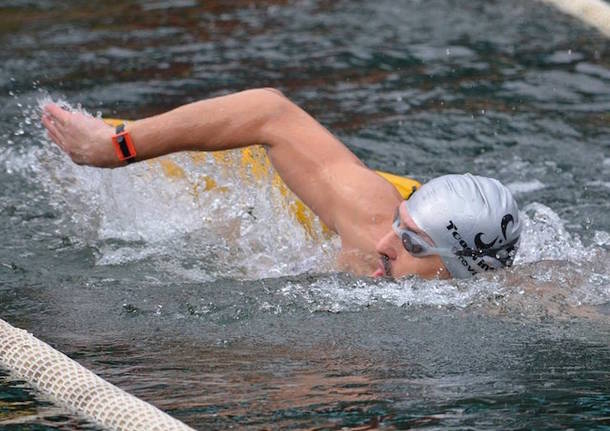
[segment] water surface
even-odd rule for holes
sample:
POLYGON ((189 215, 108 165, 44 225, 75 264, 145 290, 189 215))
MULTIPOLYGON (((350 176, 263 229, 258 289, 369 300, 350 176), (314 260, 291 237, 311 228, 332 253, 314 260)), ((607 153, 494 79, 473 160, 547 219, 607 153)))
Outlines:
MULTIPOLYGON (((352 429, 608 429, 610 412, 610 281, 608 249, 610 242, 610 74, 607 39, 570 18, 534 1, 340 1, 265 2, 127 1, 119 4, 12 0, 0 3, 0 185, 0 317, 37 335, 113 383, 199 429, 352 429), (337 273, 333 263, 338 240, 309 234, 287 213, 274 187, 228 171, 211 159, 196 163, 190 155, 171 156, 185 176, 169 178, 158 161, 109 172, 74 166, 46 140, 37 120, 40 100, 56 99, 108 117, 139 118, 206 97, 262 86, 277 87, 328 127, 371 167, 425 180, 444 174, 468 172, 496 177, 513 189, 526 221, 522 247, 514 268, 466 281, 374 280, 337 273), (198 186, 212 175, 220 187, 203 193, 198 186)), ((7 430, 98 429, 94 425, 60 408, 3 370, 0 376, 0 425, 7 430)))

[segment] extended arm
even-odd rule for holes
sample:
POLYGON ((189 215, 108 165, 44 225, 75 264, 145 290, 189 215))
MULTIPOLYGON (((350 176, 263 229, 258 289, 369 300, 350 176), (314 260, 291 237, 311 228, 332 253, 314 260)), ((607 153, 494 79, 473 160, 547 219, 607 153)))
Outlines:
MULTIPOLYGON (((193 103, 156 116, 129 123, 126 129, 131 135, 135 144, 138 160, 142 160, 184 150, 212 151, 238 148, 258 144, 266 145, 272 163, 288 187, 332 229, 339 231, 337 224, 338 215, 354 205, 360 205, 357 199, 352 201, 345 195, 353 188, 360 188, 359 194, 369 194, 358 183, 393 187, 364 166, 354 154, 313 118, 277 91, 269 89, 255 89, 193 103)), ((104 167, 120 166, 110 141, 115 130, 99 120, 62 110, 55 105, 47 105, 43 117, 43 122, 51 137, 76 163, 104 167)))

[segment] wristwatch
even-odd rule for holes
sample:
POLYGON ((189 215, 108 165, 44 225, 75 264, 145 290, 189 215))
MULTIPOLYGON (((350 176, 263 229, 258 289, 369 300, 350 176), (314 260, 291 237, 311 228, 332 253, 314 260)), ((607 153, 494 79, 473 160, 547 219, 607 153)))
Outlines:
POLYGON ((124 161, 128 164, 135 162, 136 153, 133 141, 129 133, 130 132, 125 131, 125 124, 121 122, 116 128, 116 134, 112 136, 112 141, 114 145, 115 151, 120 161, 124 161))

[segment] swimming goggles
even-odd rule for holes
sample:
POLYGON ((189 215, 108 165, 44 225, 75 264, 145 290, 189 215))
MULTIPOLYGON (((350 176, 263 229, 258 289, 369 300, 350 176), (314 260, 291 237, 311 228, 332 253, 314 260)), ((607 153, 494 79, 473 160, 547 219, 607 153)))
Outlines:
POLYGON ((408 229, 400 227, 401 222, 399 214, 399 210, 397 207, 392 227, 394 231, 401 241, 403 246, 407 252, 416 257, 421 257, 433 255, 437 255, 453 257, 457 255, 455 252, 451 250, 432 246, 428 243, 416 233, 408 229))
POLYGON ((519 237, 505 244, 498 248, 478 249, 473 249, 466 247, 462 249, 454 249, 438 248, 430 245, 416 233, 408 229, 400 227, 401 222, 398 209, 397 207, 392 227, 394 231, 401 241, 405 250, 415 257, 421 257, 433 255, 437 255, 449 257, 462 256, 475 258, 479 257, 488 256, 500 261, 503 266, 510 266, 512 263, 519 237))

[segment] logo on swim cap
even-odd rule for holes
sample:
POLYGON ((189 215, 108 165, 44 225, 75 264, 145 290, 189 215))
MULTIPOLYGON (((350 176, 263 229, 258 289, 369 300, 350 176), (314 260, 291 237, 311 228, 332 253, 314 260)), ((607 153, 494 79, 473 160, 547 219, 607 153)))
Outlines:
MULTIPOLYGON (((475 244, 478 249, 486 249, 491 248, 495 244, 499 237, 496 237, 491 243, 487 244, 483 242, 481 238, 484 234, 483 232, 479 232, 475 237, 475 244)), ((505 214, 501 222, 501 230, 505 241, 506 239, 506 229, 509 223, 514 223, 514 219, 512 214, 505 214)), ((501 244, 502 240, 498 243, 501 244)))
MULTIPOLYGON (((517 243, 519 242, 520 236, 508 241, 506 231, 509 223, 514 223, 514 218, 511 214, 507 214, 502 218, 500 226, 503 238, 502 240, 498 235, 490 243, 486 243, 481 239, 486 233, 480 232, 475 235, 474 239, 475 249, 469 248, 467 242, 463 240, 454 222, 450 221, 447 230, 453 230, 452 236, 456 239, 462 248, 455 251, 456 255, 460 257, 466 256, 474 259, 473 263, 476 263, 478 267, 486 271, 493 269, 482 259, 486 256, 498 260, 502 266, 507 267, 512 265, 516 249, 517 243), (481 258, 478 262, 476 258, 481 258), (493 246, 498 243, 497 247, 493 246)), ((475 272, 465 259, 459 259, 462 263, 471 273, 475 272)))

